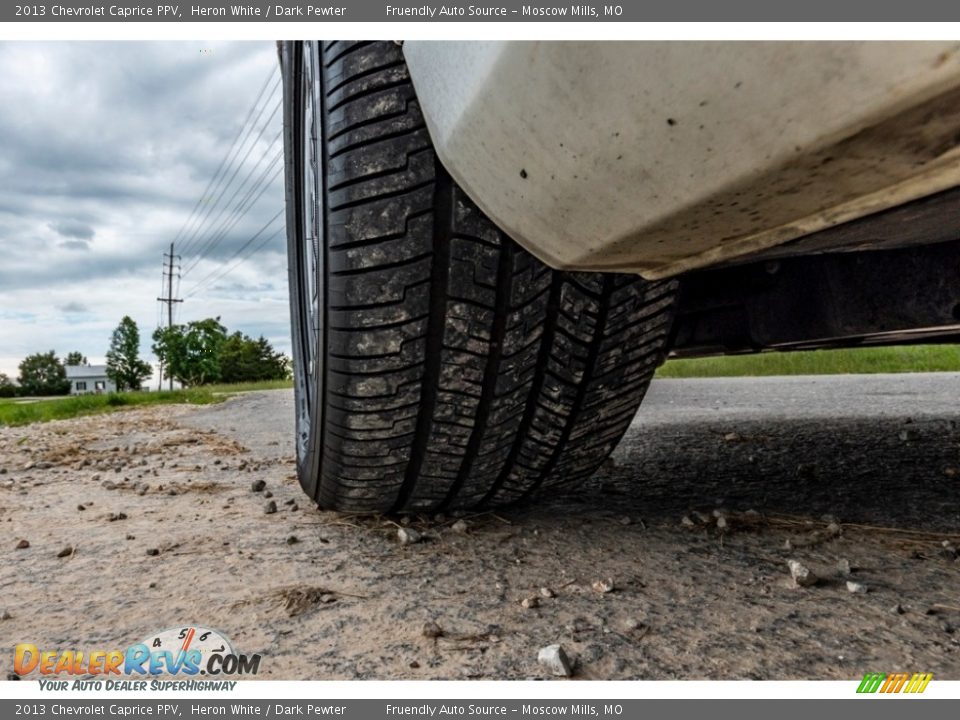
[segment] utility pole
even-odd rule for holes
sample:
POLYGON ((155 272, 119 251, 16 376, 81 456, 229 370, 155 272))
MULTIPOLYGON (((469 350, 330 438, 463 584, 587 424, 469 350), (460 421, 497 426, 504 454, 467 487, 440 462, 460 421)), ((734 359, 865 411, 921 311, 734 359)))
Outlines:
MULTIPOLYGON (((174 243, 171 241, 169 254, 164 253, 164 274, 167 284, 167 292, 166 297, 157 297, 158 301, 167 305, 167 312, 168 328, 172 327, 173 323, 173 309, 174 303, 183 303, 182 299, 173 298, 174 262, 176 258, 178 265, 177 269, 179 273, 179 256, 174 255, 174 243)), ((169 389, 173 390, 173 378, 169 377, 169 389)), ((160 382, 162 387, 163 366, 161 362, 161 378, 160 382)))

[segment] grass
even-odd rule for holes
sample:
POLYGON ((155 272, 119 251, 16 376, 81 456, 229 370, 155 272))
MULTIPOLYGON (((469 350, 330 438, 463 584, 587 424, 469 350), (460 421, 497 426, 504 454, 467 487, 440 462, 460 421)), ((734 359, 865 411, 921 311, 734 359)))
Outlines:
POLYGON ((135 392, 115 394, 29 399, 0 399, 0 426, 16 426, 111 412, 121 408, 163 404, 193 404, 202 405, 222 402, 228 395, 244 392, 292 387, 290 381, 267 381, 263 382, 232 384, 211 385, 181 390, 152 392, 135 392))
POLYGON ((266 390, 286 389, 294 387, 292 379, 290 380, 273 380, 244 383, 221 384, 217 384, 206 386, 212 393, 236 393, 266 390))
POLYGON ((0 427, 9 427, 53 420, 63 420, 84 415, 97 415, 128 407, 139 407, 145 405, 167 405, 174 404, 207 405, 224 401, 228 395, 255 390, 269 390, 290 387, 290 382, 274 382, 241 383, 229 385, 211 385, 183 390, 166 390, 157 392, 113 393, 106 395, 79 395, 75 397, 12 399, 0 399, 0 427))
POLYGON ((0 426, 17 426, 109 412, 125 407, 178 403, 207 404, 219 402, 226 398, 222 395, 216 395, 206 388, 157 392, 136 392, 117 394, 91 395, 35 400, 5 400, 0 403, 0 426))
POLYGON ((670 378, 851 374, 960 371, 960 345, 922 345, 908 346, 766 353, 690 359, 669 360, 657 371, 657 377, 670 378))

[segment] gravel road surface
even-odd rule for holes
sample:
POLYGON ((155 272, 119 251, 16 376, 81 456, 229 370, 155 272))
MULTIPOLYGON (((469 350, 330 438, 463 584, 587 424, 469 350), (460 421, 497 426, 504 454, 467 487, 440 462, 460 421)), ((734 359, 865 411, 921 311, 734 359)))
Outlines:
POLYGON ((960 680, 960 407, 960 374, 919 375, 655 381, 641 411, 610 463, 588 483, 510 510, 459 517, 392 518, 345 515, 317 510, 300 494, 292 464, 292 397, 289 391, 244 394, 217 406, 147 408, 23 428, 0 429, 0 522, 7 524, 0 570, 0 646, 29 641, 49 647, 124 647, 161 628, 195 623, 220 629, 243 651, 263 653, 262 679, 506 679, 550 677, 537 658, 539 649, 559 642, 570 657, 574 679, 859 679, 864 672, 921 671, 960 680), (810 570, 809 586, 798 586, 791 576, 790 560, 810 570), (400 544, 399 529, 415 529, 420 542, 400 544))

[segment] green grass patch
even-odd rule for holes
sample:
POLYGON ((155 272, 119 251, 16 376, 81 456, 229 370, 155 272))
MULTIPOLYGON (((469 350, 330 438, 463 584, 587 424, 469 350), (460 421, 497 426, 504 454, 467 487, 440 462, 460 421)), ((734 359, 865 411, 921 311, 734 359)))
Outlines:
POLYGON ((765 353, 690 359, 669 360, 657 371, 657 377, 670 378, 853 374, 960 371, 960 345, 922 345, 907 346, 765 353))
POLYGON ((206 386, 211 392, 218 393, 238 393, 256 391, 284 389, 288 389, 293 387, 293 381, 292 380, 278 380, 260 381, 244 383, 220 384, 206 386))
POLYGON ((244 392, 292 388, 292 381, 262 381, 260 382, 209 385, 181 390, 149 392, 135 392, 114 394, 48 398, 12 399, 0 399, 0 426, 16 426, 110 412, 121 408, 163 404, 196 404, 201 405, 222 402, 230 395, 244 392))
POLYGON ((0 426, 17 426, 109 412, 122 408, 150 405, 183 403, 196 404, 209 404, 223 401, 226 395, 212 393, 208 388, 196 388, 186 390, 155 392, 137 392, 117 394, 75 396, 50 399, 24 400, 4 400, 0 405, 0 426))

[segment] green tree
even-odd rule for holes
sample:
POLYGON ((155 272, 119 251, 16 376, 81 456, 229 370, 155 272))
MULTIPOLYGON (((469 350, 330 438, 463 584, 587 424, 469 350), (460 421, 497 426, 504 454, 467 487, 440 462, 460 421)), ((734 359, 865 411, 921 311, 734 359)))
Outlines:
POLYGON ((140 336, 138 326, 129 316, 124 316, 112 334, 110 347, 106 355, 107 361, 106 375, 116 384, 118 391, 131 390, 139 390, 144 380, 150 377, 152 373, 152 366, 139 358, 140 336))
POLYGON ((15 396, 17 392, 17 387, 13 381, 4 373, 0 373, 0 398, 10 398, 15 396))
POLYGON ((251 382, 263 380, 282 380, 290 377, 289 359, 282 353, 276 352, 267 340, 262 336, 256 340, 236 331, 224 341, 220 351, 221 378, 223 382, 251 382))
POLYGON ((67 354, 67 355, 63 362, 64 366, 75 366, 88 365, 87 357, 78 351, 74 351, 67 354))
POLYGON ((43 353, 36 353, 25 358, 19 365, 19 374, 20 394, 30 396, 39 396, 62 395, 68 394, 70 390, 70 383, 67 379, 64 366, 56 355, 54 350, 43 353))
POLYGON ((220 352, 227 337, 225 327, 220 324, 218 317, 165 328, 158 328, 153 335, 153 351, 163 364, 165 377, 174 379, 186 386, 200 385, 217 382, 221 379, 220 352))

